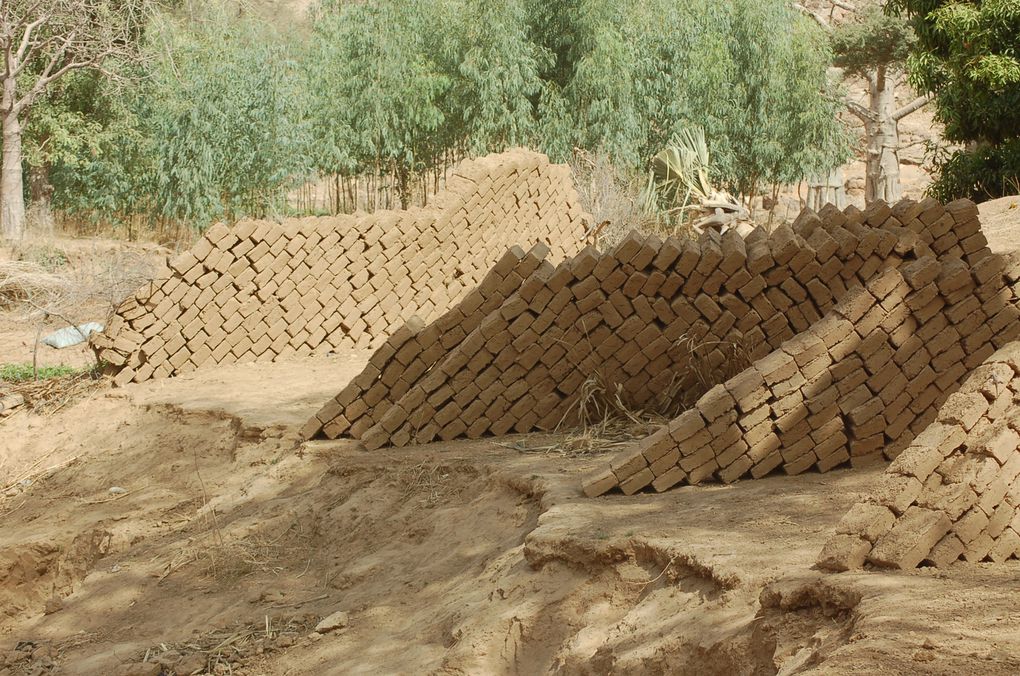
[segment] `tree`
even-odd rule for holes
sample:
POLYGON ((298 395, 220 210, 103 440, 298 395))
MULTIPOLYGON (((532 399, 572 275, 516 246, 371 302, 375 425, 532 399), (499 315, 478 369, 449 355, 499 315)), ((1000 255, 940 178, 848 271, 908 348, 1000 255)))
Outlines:
POLYGON ((306 170, 303 114, 298 102, 303 95, 289 44, 266 23, 243 13, 241 17, 220 7, 196 7, 194 16, 181 19, 164 16, 152 23, 146 48, 150 53, 142 82, 135 89, 133 107, 148 138, 153 156, 152 196, 160 214, 201 228, 215 218, 265 217, 281 205, 287 188, 306 170))
POLYGON ((725 3, 706 2, 678 3, 662 0, 638 15, 646 26, 636 33, 647 36, 638 46, 642 55, 639 70, 641 98, 647 102, 647 137, 659 150, 667 139, 687 128, 703 128, 713 157, 714 180, 748 202, 770 188, 774 194, 780 185, 794 182, 839 165, 848 155, 847 131, 836 115, 841 105, 825 74, 830 55, 823 31, 780 0, 735 0, 725 3))
POLYGON ((312 129, 325 131, 325 147, 317 156, 317 166, 327 174, 368 174, 377 179, 387 174, 393 178, 402 207, 410 206, 412 177, 437 167, 449 150, 463 144, 460 113, 454 93, 458 59, 458 32, 463 26, 457 18, 456 7, 442 0, 398 0, 376 3, 331 3, 315 18, 313 45, 308 63, 310 85, 312 129))
POLYGON ((890 203, 897 201, 901 195, 899 176, 899 144, 898 121, 928 103, 928 96, 921 96, 900 108, 895 107, 895 93, 897 81, 903 72, 909 52, 916 39, 912 27, 898 15, 884 13, 880 7, 872 5, 855 13, 852 20, 833 29, 831 39, 834 55, 834 65, 842 69, 845 75, 860 77, 866 81, 868 89, 868 103, 866 107, 852 101, 847 101, 847 109, 863 122, 865 130, 866 156, 865 201, 883 200, 890 203))
POLYGON ((530 40, 525 0, 505 0, 499 3, 488 0, 466 0, 464 25, 464 52, 459 61, 458 71, 460 77, 457 85, 468 146, 471 152, 480 154, 530 142, 535 135, 537 97, 543 84, 538 72, 549 60, 547 52, 530 40))
POLYGON ((151 0, 4 0, 0 5, 0 49, 3 53, 4 66, 0 76, 0 121, 3 138, 2 167, 0 171, 0 235, 6 239, 18 239, 23 235, 25 222, 24 181, 22 171, 22 141, 25 120, 32 107, 51 85, 70 72, 85 69, 101 69, 110 59, 128 59, 134 57, 142 17, 151 0))
POLYGON ((919 38, 909 60, 910 79, 916 88, 934 95, 936 118, 945 125, 945 140, 966 146, 937 160, 938 177, 928 191, 942 200, 964 197, 980 200, 1016 192, 1020 187, 1020 3, 1015 0, 984 1, 976 0, 892 0, 891 5, 909 18, 919 38))

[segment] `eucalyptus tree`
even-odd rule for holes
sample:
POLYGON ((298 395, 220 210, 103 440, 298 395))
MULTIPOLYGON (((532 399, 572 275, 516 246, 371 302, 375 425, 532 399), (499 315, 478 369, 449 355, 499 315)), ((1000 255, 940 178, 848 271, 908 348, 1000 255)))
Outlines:
POLYGON ((3 139, 2 167, 0 171, 0 237, 15 240, 23 235, 25 224, 24 182, 22 166, 24 124, 34 105, 53 84, 70 73, 85 69, 102 69, 111 60, 135 59, 141 25, 154 0, 3 0, 0 4, 0 52, 3 56, 3 68, 0 72, 0 121, 3 139))
POLYGON ((642 55, 638 77, 647 113, 649 139, 661 148, 664 140, 688 128, 703 128, 713 157, 714 179, 750 203, 752 197, 838 166, 849 154, 849 140, 844 126, 838 118, 840 102, 825 73, 830 57, 824 33, 781 0, 736 0, 724 4, 702 0, 683 4, 662 0, 639 15, 647 26, 636 33, 648 37, 639 43, 642 55))
POLYGON ((465 0, 465 10, 458 24, 461 28, 460 51, 456 82, 458 110, 469 151, 479 154, 528 143, 535 139, 538 101, 543 85, 539 72, 550 63, 550 53, 531 40, 526 0, 507 0, 500 2, 485 0, 465 0))
POLYGON ((309 79, 312 127, 317 135, 322 131, 326 143, 315 164, 327 174, 392 176, 401 204, 409 207, 413 175, 436 168, 449 151, 463 145, 463 134, 456 109, 449 105, 456 81, 458 8, 446 0, 398 0, 376 3, 332 3, 324 6, 314 20, 309 79))
POLYGON ((160 215, 200 226, 215 218, 262 217, 279 208, 294 177, 304 170, 304 134, 295 64, 284 39, 268 25, 247 15, 236 16, 216 7, 196 9, 197 15, 183 18, 163 17, 152 25, 149 49, 153 52, 143 85, 135 90, 134 106, 153 154, 152 196, 160 215))
POLYGON ((555 159, 564 159, 563 151, 575 146, 604 152, 616 161, 633 166, 641 163, 646 133, 645 120, 635 78, 640 36, 634 33, 635 24, 631 17, 642 5, 634 0, 569 0, 553 3, 531 0, 531 17, 535 39, 549 55, 541 75, 545 83, 541 103, 543 133, 540 142, 552 148, 555 159))

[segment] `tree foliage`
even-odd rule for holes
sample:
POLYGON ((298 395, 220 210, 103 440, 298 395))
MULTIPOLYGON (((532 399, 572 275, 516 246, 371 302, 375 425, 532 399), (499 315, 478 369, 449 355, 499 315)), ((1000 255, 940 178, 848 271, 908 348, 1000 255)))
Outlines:
POLYGON ((278 208, 289 185, 316 175, 341 183, 357 177, 386 178, 407 206, 414 181, 437 175, 458 158, 528 144, 563 162, 578 148, 604 153, 621 166, 639 170, 682 128, 704 128, 719 185, 745 196, 833 167, 846 158, 846 134, 837 117, 838 100, 825 79, 828 44, 819 30, 780 0, 735 0, 726 4, 700 0, 568 0, 552 3, 536 0, 395 0, 361 3, 327 0, 312 13, 308 34, 290 42, 249 16, 190 10, 162 16, 147 32, 137 86, 121 91, 99 81, 94 101, 106 111, 84 116, 100 127, 89 132, 90 140, 54 163, 53 179, 62 205, 96 213, 140 213, 202 225, 216 218, 267 214, 278 208))
POLYGON ((948 141, 967 144, 966 148, 939 160, 939 177, 930 189, 933 195, 945 199, 965 196, 980 200, 1000 195, 1015 189, 1020 176, 1020 14, 1020 3, 1015 0, 893 0, 892 6, 910 18, 918 37, 918 42, 909 60, 912 81, 917 88, 934 94, 937 119, 945 125, 945 136, 948 141))
POLYGON ((911 50, 917 39, 912 26, 900 14, 884 12, 880 5, 870 5, 858 11, 851 20, 836 27, 830 36, 835 65, 843 69, 847 74, 867 78, 876 68, 901 69, 905 66, 911 50))

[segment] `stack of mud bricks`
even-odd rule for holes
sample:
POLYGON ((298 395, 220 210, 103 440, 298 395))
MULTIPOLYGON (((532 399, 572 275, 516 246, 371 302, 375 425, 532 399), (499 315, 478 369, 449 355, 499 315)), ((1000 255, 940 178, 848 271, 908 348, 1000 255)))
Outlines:
POLYGON ((1001 562, 1020 553, 1020 372, 1020 342, 1013 342, 987 359, 942 406, 935 422, 924 429, 888 468, 874 491, 848 511, 818 557, 819 568, 839 572, 866 566, 912 569, 923 563, 943 568, 962 557, 971 563, 986 560, 1001 562))
MULTIPOLYGON (((858 244, 896 234, 890 250, 879 243, 866 260, 876 261, 867 270, 851 257, 847 267, 857 267, 860 284, 839 291, 837 304, 821 318, 736 376, 711 388, 693 407, 583 483, 586 494, 595 496, 617 487, 628 495, 648 486, 661 491, 682 482, 697 483, 713 478, 727 483, 746 476, 761 477, 778 468, 792 475, 813 467, 823 472, 848 461, 855 466, 892 459, 934 420, 940 405, 955 391, 966 375, 997 349, 1020 336, 1015 296, 1001 258, 990 253, 978 228, 976 210, 970 202, 956 202, 943 209, 935 204, 903 202, 875 219, 882 226, 866 232, 858 244), (898 231, 904 221, 909 234, 898 231)), ((826 266, 819 248, 814 247, 816 265, 826 266)))
MULTIPOLYGON (((480 283, 446 314, 427 326, 417 317, 394 332, 372 356, 366 368, 308 422, 302 433, 305 438, 311 438, 321 432, 330 439, 346 434, 372 442, 385 432, 397 433, 397 424, 413 420, 416 437, 424 427, 443 438, 453 438, 468 431, 452 413, 458 403, 478 395, 477 382, 467 382, 454 393, 450 385, 441 382, 444 376, 442 361, 454 347, 462 344, 469 335, 475 334, 483 319, 502 305, 507 297, 517 291, 525 279, 544 263, 550 249, 540 242, 526 253, 516 246, 507 251, 480 283)), ((410 430, 405 426, 394 438, 398 446, 412 442, 410 430)))
POLYGON ((145 285, 123 303, 105 331, 92 340, 99 357, 109 365, 118 384, 183 373, 205 364, 262 361, 342 347, 376 348, 414 316, 430 321, 444 314, 480 282, 509 246, 544 242, 557 260, 577 252, 585 235, 581 212, 567 166, 551 165, 544 156, 521 149, 460 164, 428 208, 337 217, 292 219, 281 224, 258 221, 212 226, 191 249, 170 262, 170 274, 145 285))
MULTIPOLYGON (((860 464, 891 457, 932 420, 938 407, 969 371, 1017 332, 1016 313, 999 259, 987 252, 973 204, 963 201, 944 206, 929 200, 859 210, 804 212, 791 227, 756 231, 745 240, 734 234, 704 233, 697 242, 632 235, 606 254, 587 249, 556 267, 543 263, 459 341, 451 335, 446 353, 401 375, 397 365, 387 380, 401 383, 395 389, 370 367, 358 384, 370 397, 350 388, 310 420, 306 433, 361 438, 369 447, 552 429, 562 422, 573 423, 586 382, 594 375, 634 406, 642 406, 677 388, 689 410, 584 483, 587 494, 595 496, 618 486, 628 494, 649 486, 662 490, 681 482, 761 476, 779 467, 792 474, 813 467, 824 470, 848 461, 860 464), (728 379, 722 375, 708 389, 692 372, 690 345, 745 345, 754 364, 728 379), (384 409, 356 429, 351 423, 381 402, 384 409)), ((700 356, 714 373, 725 374, 724 351, 715 348, 700 356)))

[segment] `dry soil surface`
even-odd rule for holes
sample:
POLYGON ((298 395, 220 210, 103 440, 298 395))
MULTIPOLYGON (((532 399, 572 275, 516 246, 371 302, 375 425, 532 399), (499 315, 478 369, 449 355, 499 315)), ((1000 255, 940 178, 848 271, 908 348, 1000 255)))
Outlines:
POLYGON ((202 668, 233 674, 596 674, 1017 673, 1020 669, 1020 565, 957 565, 949 569, 823 575, 811 569, 815 556, 843 512, 875 481, 882 468, 803 475, 589 500, 579 496, 578 478, 599 459, 528 449, 549 446, 557 437, 515 437, 366 452, 352 441, 298 443, 296 430, 310 411, 360 369, 366 354, 346 353, 287 362, 208 369, 179 379, 105 390, 48 418, 18 413, 0 428, 0 674, 173 674, 202 668), (339 611, 329 631, 317 623, 339 611))

